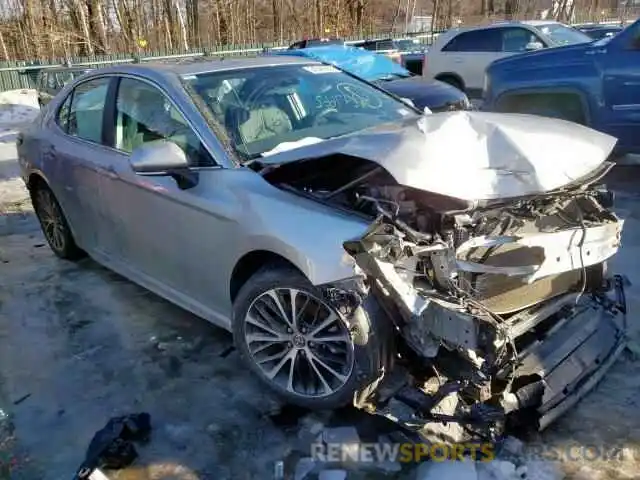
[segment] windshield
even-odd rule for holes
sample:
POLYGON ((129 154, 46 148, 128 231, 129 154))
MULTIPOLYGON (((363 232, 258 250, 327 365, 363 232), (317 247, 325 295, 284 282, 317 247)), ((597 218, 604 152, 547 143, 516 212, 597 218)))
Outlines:
POLYGON ((554 24, 549 24, 541 25, 537 27, 542 33, 551 39, 554 44, 559 46, 564 45, 568 45, 591 42, 592 40, 589 36, 578 30, 565 25, 552 23, 554 24))
POLYGON ((223 127, 238 154, 246 159, 256 158, 286 142, 307 141, 311 139, 325 139, 349 134, 385 123, 396 122, 418 114, 402 102, 368 84, 353 77, 330 65, 289 65, 251 68, 228 71, 204 73, 183 78, 192 94, 198 95, 219 125, 223 127))

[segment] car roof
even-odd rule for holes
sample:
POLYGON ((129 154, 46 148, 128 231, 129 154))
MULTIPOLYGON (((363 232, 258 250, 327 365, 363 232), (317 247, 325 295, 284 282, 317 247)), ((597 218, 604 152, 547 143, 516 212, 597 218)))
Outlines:
POLYGON ((517 23, 525 24, 533 26, 540 26, 545 25, 556 24, 560 25, 563 23, 553 20, 525 20, 517 23))
POLYGON ((625 28, 620 26, 614 25, 601 25, 596 24, 592 25, 587 25, 575 27, 582 30, 622 30, 625 28))
POLYGON ((442 46, 450 41, 454 37, 460 34, 473 31, 487 30, 515 26, 523 26, 534 27, 553 24, 563 25, 562 23, 554 20, 536 20, 520 21, 506 20, 504 21, 498 21, 490 24, 484 25, 465 26, 452 28, 443 32, 436 37, 432 46, 432 48, 442 46))
POLYGON ((267 67, 285 65, 307 65, 311 63, 320 63, 316 61, 290 56, 258 56, 245 58, 216 59, 196 57, 139 63, 130 63, 101 68, 95 72, 106 73, 125 73, 142 74, 153 71, 167 73, 173 73, 179 76, 192 75, 200 73, 242 69, 256 67, 267 67))
POLYGON ((561 23, 553 20, 527 20, 523 21, 500 21, 485 25, 481 25, 467 26, 454 28, 442 33, 454 32, 459 33, 469 31, 502 28, 512 26, 520 26, 524 25, 533 27, 545 25, 556 24, 561 25, 561 23))
POLYGON ((345 51, 357 56, 357 55, 364 56, 376 55, 370 51, 366 50, 350 45, 329 45, 323 46, 319 45, 317 46, 309 47, 304 49, 292 50, 284 50, 276 53, 275 55, 279 57, 282 56, 302 57, 316 59, 316 56, 320 53, 331 55, 344 55, 345 51))

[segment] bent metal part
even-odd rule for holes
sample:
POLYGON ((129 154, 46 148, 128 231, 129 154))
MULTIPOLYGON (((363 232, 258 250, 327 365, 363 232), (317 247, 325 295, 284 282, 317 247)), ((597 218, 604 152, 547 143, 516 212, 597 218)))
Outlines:
MULTIPOLYGON (((398 151, 417 152, 417 144, 407 148, 407 138, 418 134, 400 131, 396 149, 374 155, 362 138, 321 142, 266 159, 260 172, 271 183, 316 200, 375 219, 363 236, 343 243, 355 273, 349 288, 326 285, 325 294, 348 326, 359 325, 354 319, 375 301, 395 332, 397 352, 378 378, 368 380, 353 399, 356 406, 391 419, 433 441, 461 442, 476 439, 492 440, 514 427, 543 429, 571 407, 597 383, 624 350, 626 326, 625 279, 607 272, 607 261, 618 251, 623 223, 610 209, 614 197, 599 181, 613 166, 604 160, 616 141, 598 133, 592 148, 583 143, 581 154, 590 153, 588 165, 566 159, 563 175, 573 169, 574 180, 561 182, 550 171, 538 168, 542 159, 529 159, 529 172, 504 169, 489 152, 487 168, 502 171, 502 190, 491 190, 488 182, 474 186, 479 195, 473 200, 452 194, 463 191, 458 185, 440 183, 437 189, 421 188, 435 181, 407 177, 407 172, 390 163, 398 151), (334 172, 338 163, 346 173, 341 187, 335 188, 335 179, 323 179, 323 171, 334 172), (524 186, 521 195, 511 196, 520 183, 524 186)), ((469 124, 483 129, 484 138, 509 137, 509 128, 487 127, 495 118, 470 116, 469 124)), ((438 131, 446 133, 446 117, 437 117, 427 142, 438 144, 438 131)), ((585 132, 576 129, 574 139, 583 142, 585 132)), ((520 165, 527 164, 526 156, 519 150, 520 165)), ((439 159, 428 160, 436 167, 439 159)), ((563 123, 561 128, 577 128, 563 123)))

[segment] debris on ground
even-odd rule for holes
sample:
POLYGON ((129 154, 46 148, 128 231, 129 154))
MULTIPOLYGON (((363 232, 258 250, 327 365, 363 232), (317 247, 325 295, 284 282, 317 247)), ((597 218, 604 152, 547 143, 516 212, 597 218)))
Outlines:
POLYGON ((426 462, 420 465, 416 471, 415 480, 441 480, 445 479, 466 480, 477 480, 478 476, 476 470, 475 462, 469 460, 465 461, 426 462))
POLYGON ((76 473, 74 480, 92 479, 93 472, 100 469, 117 470, 128 466, 139 456, 132 442, 147 442, 151 429, 150 415, 146 412, 111 418, 105 426, 95 434, 89 445, 84 461, 76 473))

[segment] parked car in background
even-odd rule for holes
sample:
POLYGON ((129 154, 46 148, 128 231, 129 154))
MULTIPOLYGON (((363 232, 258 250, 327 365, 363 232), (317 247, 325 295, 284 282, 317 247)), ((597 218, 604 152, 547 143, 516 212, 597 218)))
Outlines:
POLYGON ((386 38, 349 43, 350 46, 356 47, 386 55, 406 68, 413 73, 421 75, 422 71, 422 66, 426 45, 421 43, 419 39, 413 39, 409 38, 403 39, 396 39, 386 38))
POLYGON ((308 408, 324 409, 351 404, 395 420, 406 428, 436 429, 440 443, 501 438, 506 424, 541 430, 565 413, 598 382, 626 347, 626 310, 623 280, 607 272, 606 263, 619 248, 622 223, 611 209, 611 196, 597 181, 613 166, 606 159, 616 139, 581 126, 552 119, 478 112, 452 112, 424 115, 377 87, 329 65, 302 58, 265 56, 251 59, 123 65, 97 70, 63 88, 44 113, 17 136, 19 164, 45 237, 56 256, 72 261, 86 253, 107 267, 216 325, 231 330, 240 356, 260 381, 287 401, 308 408))
POLYGON ((300 49, 323 45, 344 45, 344 41, 334 37, 325 37, 323 38, 319 38, 305 39, 294 43, 288 47, 289 50, 300 49))
POLYGON ((588 44, 575 45, 511 57, 494 62, 486 71, 483 109, 501 112, 529 113, 560 118, 579 123, 610 134, 618 138, 617 150, 621 153, 640 153, 640 55, 640 19, 616 35, 588 44))
POLYGON ((599 40, 605 37, 613 36, 622 31, 624 27, 611 25, 591 24, 585 24, 581 25, 576 25, 573 27, 589 36, 593 40, 599 40))
POLYGON ((51 68, 44 68, 38 73, 36 81, 36 86, 38 101, 41 108, 45 105, 68 83, 78 77, 90 71, 92 68, 82 67, 53 67, 51 68))
POLYGON ((587 43, 592 40, 585 34, 569 26, 556 22, 539 20, 541 21, 502 22, 486 26, 458 28, 449 30, 441 34, 429 48, 425 56, 423 71, 423 76, 446 82, 466 92, 472 98, 479 98, 482 91, 485 69, 492 62, 498 59, 524 52, 565 45, 587 43))
POLYGON ((411 100, 414 106, 422 110, 426 107, 435 112, 454 110, 471 110, 471 105, 466 95, 457 89, 437 80, 427 80, 420 76, 416 76, 386 56, 349 46, 331 46, 329 47, 316 47, 292 51, 277 52, 277 55, 294 55, 335 65, 341 69, 375 84, 388 91, 402 98, 411 100))

